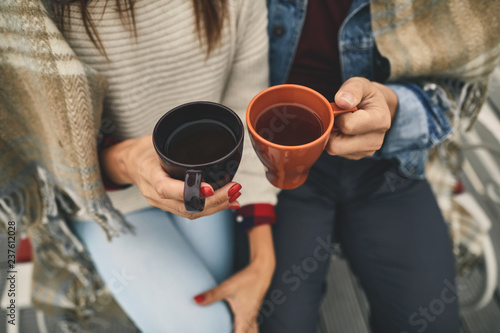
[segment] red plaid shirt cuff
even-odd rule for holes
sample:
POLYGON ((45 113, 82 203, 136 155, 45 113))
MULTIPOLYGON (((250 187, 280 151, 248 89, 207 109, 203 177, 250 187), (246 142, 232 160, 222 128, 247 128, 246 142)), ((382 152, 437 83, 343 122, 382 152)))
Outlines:
MULTIPOLYGON (((103 168, 101 164, 101 175, 102 181, 106 191, 114 191, 124 189, 130 186, 132 185, 123 185, 117 184, 111 181, 107 175, 103 172, 103 168)), ((120 142, 120 141, 109 136, 103 136, 101 133, 98 138, 98 152, 99 156, 100 154, 103 150, 120 142)))
POLYGON ((267 224, 271 225, 276 223, 276 217, 274 205, 265 203, 257 203, 255 204, 250 204, 236 210, 236 220, 240 226, 242 228, 246 231, 248 231, 255 226, 263 225, 267 224))

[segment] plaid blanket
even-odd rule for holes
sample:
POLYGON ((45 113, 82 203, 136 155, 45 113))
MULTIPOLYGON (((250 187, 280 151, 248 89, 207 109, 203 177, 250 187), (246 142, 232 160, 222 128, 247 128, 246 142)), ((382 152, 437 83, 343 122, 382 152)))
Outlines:
POLYGON ((103 187, 99 170, 96 141, 107 83, 103 77, 78 60, 74 53, 68 45, 40 1, 23 0, 17 1, 5 0, 0 3, 0 206, 0 226, 5 227, 10 220, 17 224, 17 230, 28 233, 34 248, 34 258, 33 303, 48 313, 63 315, 83 323, 105 312, 126 318, 98 276, 82 245, 68 228, 65 222, 65 216, 84 208, 110 237, 128 228, 120 214, 113 209, 103 187))
POLYGON ((493 0, 371 0, 372 27, 377 46, 381 54, 390 61, 390 81, 409 80, 426 86, 430 83, 437 84, 444 90, 444 97, 454 102, 449 115, 457 130, 462 123, 470 129, 485 99, 490 75, 497 64, 500 53, 500 2, 493 0))

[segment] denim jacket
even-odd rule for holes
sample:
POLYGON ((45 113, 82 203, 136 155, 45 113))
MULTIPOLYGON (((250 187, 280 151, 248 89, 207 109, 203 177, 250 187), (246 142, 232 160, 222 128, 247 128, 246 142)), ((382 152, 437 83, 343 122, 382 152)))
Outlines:
MULTIPOLYGON (((449 119, 444 115, 450 103, 443 95, 438 85, 426 82, 385 82, 389 76, 389 63, 377 50, 371 27, 369 0, 353 0, 350 10, 339 31, 339 43, 341 70, 344 81, 353 76, 361 76, 374 81, 385 83, 398 95, 399 104, 391 128, 387 133, 382 148, 373 156, 374 158, 395 159, 399 162, 399 169, 402 175, 409 178, 424 178, 427 158, 427 150, 445 139, 452 131, 449 119)), ((270 76, 272 85, 285 83, 289 74, 305 17, 308 0, 267 0, 269 15, 270 55, 270 76)))

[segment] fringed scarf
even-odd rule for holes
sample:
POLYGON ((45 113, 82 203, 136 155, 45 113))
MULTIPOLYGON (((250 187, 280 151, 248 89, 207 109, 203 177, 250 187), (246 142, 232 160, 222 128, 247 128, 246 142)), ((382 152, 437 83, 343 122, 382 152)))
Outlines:
POLYGON ((0 217, 0 227, 5 228, 8 221, 15 221, 17 231, 28 233, 33 245, 35 266, 32 303, 49 313, 62 314, 70 321, 74 320, 82 323, 114 308, 117 316, 125 317, 98 276, 82 245, 65 224, 65 216, 83 210, 102 226, 109 238, 128 228, 121 215, 113 209, 102 185, 96 148, 104 96, 106 92, 107 82, 103 77, 81 62, 68 45, 40 1, 26 0, 3 0, 0 5, 0 217))

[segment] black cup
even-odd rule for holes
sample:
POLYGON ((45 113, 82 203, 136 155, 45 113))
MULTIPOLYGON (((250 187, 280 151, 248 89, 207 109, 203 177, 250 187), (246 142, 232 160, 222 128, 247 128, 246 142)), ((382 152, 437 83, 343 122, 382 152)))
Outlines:
POLYGON ((160 118, 153 131, 153 144, 160 158, 163 169, 173 178, 185 181, 184 192, 184 199, 185 207, 188 212, 200 212, 204 209, 205 201, 200 195, 200 185, 202 181, 209 184, 216 190, 224 186, 232 180, 238 168, 242 155, 244 132, 243 125, 238 115, 226 106, 211 102, 191 102, 172 109, 160 118), (234 140, 234 147, 224 156, 216 156, 213 160, 207 161, 206 155, 204 161, 199 162, 180 162, 173 159, 170 146, 175 144, 175 138, 179 131, 187 126, 201 123, 216 124, 221 126, 228 131, 234 140))

